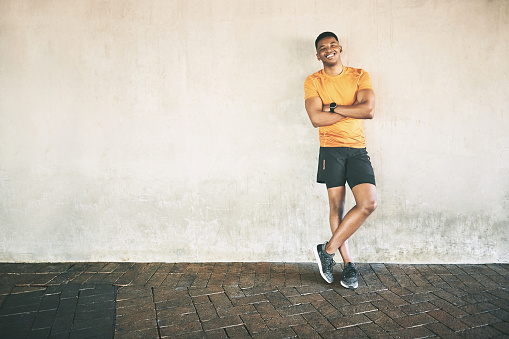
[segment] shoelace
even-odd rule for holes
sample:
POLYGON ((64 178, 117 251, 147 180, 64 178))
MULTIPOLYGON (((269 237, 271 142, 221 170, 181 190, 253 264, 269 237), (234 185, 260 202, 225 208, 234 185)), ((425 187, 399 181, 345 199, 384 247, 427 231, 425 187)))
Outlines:
POLYGON ((332 267, 336 265, 335 261, 331 258, 327 257, 327 261, 326 262, 327 268, 331 270, 332 272, 332 267))

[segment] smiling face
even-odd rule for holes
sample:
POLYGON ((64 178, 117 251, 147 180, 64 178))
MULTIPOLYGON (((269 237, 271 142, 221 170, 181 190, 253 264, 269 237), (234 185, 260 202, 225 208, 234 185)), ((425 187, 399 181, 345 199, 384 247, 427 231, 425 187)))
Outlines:
POLYGON ((342 48, 338 41, 333 36, 329 36, 320 40, 317 45, 317 56, 318 60, 323 62, 325 66, 326 65, 331 66, 337 63, 340 59, 340 55, 342 48))

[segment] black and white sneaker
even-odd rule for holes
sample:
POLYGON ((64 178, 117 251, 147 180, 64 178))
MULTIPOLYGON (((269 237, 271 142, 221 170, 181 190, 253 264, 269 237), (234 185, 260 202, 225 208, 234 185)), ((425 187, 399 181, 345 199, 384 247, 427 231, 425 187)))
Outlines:
POLYGON ((319 270, 321 275, 327 283, 332 283, 334 280, 332 273, 334 262, 333 258, 335 254, 328 254, 325 249, 326 243, 320 244, 314 247, 313 246, 313 251, 318 264, 319 270))
POLYGON ((350 289, 354 289, 358 288, 358 273, 354 263, 350 262, 346 264, 342 273, 341 285, 346 288, 350 289))

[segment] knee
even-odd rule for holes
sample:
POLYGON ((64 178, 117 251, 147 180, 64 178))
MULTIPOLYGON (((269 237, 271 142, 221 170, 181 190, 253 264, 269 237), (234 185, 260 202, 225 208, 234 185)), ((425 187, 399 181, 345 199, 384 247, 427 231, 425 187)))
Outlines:
POLYGON ((340 203, 336 204, 330 204, 330 209, 331 213, 338 214, 338 215, 342 215, 344 210, 344 205, 343 203, 340 203))
POLYGON ((360 206, 363 212, 368 215, 372 213, 376 210, 377 206, 377 202, 376 199, 370 199, 362 202, 361 206, 360 206))
POLYGON ((344 200, 338 199, 336 200, 332 199, 329 201, 329 205, 331 214, 335 214, 342 215, 344 210, 345 202, 344 200))

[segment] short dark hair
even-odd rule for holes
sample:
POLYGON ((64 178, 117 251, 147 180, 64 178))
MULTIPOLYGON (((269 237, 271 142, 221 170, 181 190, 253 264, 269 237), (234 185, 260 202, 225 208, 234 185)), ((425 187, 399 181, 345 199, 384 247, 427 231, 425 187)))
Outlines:
POLYGON ((339 41, 336 35, 332 32, 323 32, 316 38, 315 43, 315 49, 317 48, 319 41, 326 37, 333 37, 338 41, 339 41))

